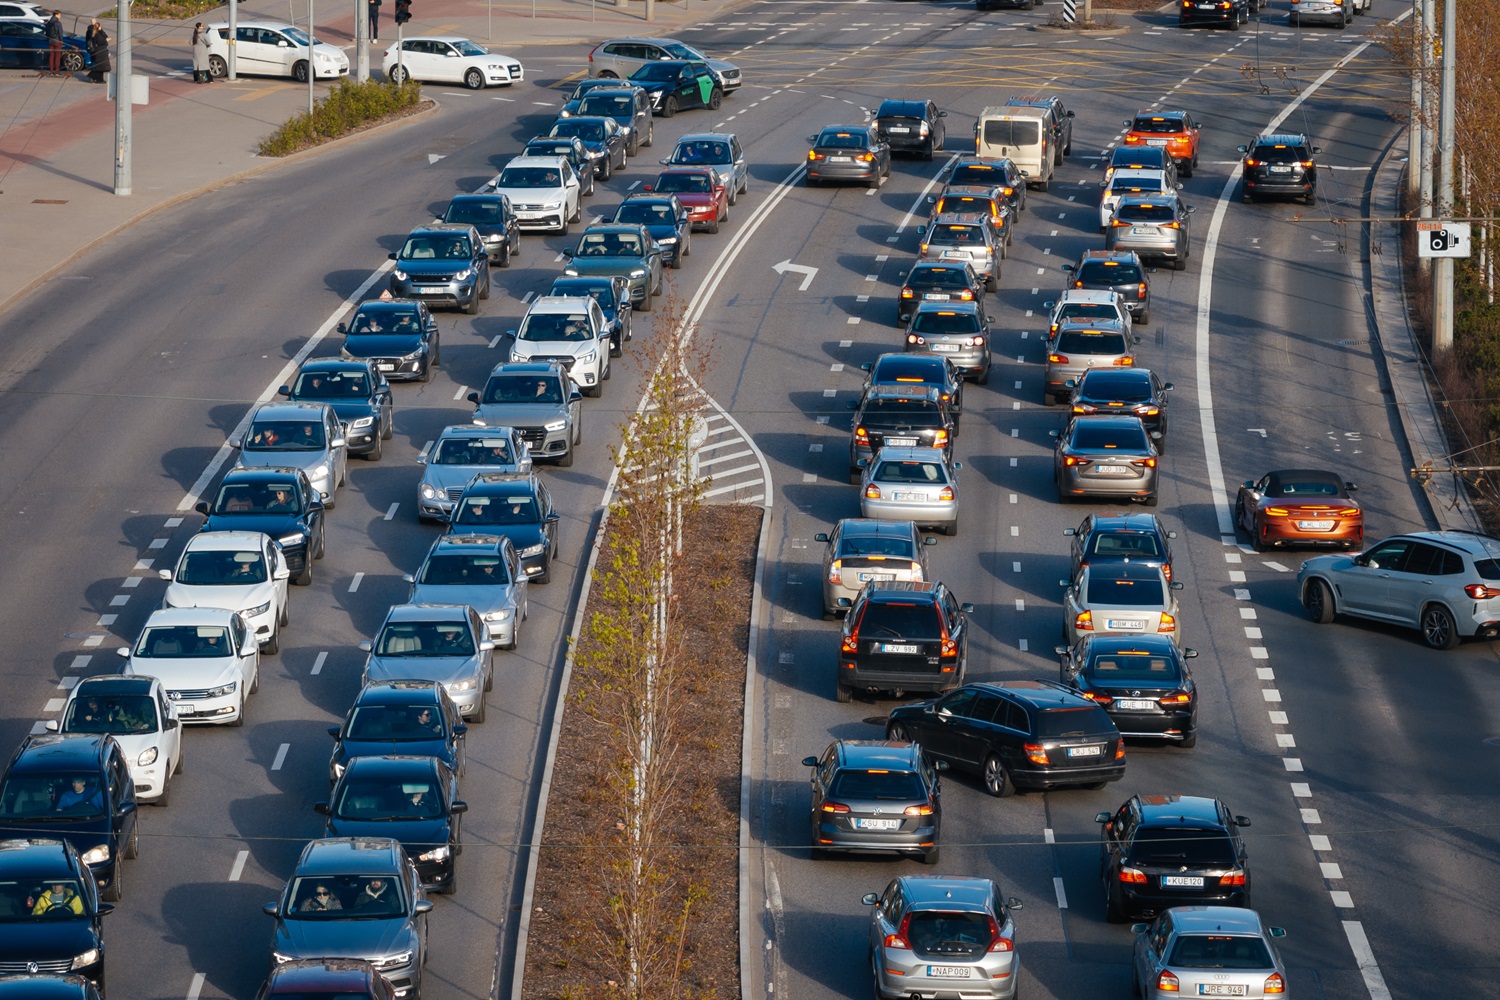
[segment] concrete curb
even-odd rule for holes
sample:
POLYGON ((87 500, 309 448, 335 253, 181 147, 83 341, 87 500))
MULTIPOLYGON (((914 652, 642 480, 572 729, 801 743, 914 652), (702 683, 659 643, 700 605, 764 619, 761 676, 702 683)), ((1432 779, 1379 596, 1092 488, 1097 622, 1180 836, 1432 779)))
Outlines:
POLYGON ((1130 33, 1131 28, 1125 26, 1083 30, 1047 25, 1037 25, 1029 29, 1035 32, 1048 34, 1074 36, 1080 38, 1095 38, 1114 37, 1130 33))
POLYGON ((768 506, 764 508, 752 594, 747 651, 742 733, 738 884, 740 995, 743 1000, 750 998, 748 971, 758 956, 750 943, 754 939, 750 901, 750 862, 752 850, 749 814, 751 800, 753 733, 757 719, 754 696, 758 672, 759 636, 762 623, 761 609, 764 599, 764 577, 766 569, 769 531, 772 521, 772 509, 768 506))

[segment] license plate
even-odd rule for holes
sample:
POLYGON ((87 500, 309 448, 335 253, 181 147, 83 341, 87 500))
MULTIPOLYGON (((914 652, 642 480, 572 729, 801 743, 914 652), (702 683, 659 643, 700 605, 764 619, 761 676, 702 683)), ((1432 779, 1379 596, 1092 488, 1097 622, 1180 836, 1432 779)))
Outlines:
POLYGON ((419 286, 413 289, 415 293, 419 295, 428 294, 439 294, 443 292, 443 289, 439 288, 428 288, 419 286))
POLYGON ((1115 465, 1101 465, 1096 467, 1096 473, 1104 475, 1118 475, 1127 474, 1129 471, 1128 467, 1115 465))
POLYGON ((1163 887, 1201 888, 1204 884, 1204 878, 1200 876, 1161 876, 1161 883, 1163 887))
POLYGON ((1156 707, 1156 703, 1150 700, 1138 699, 1116 699, 1114 706, 1122 710, 1131 711, 1137 711, 1150 710, 1156 707))
POLYGON ((927 976, 931 978, 948 978, 952 979, 963 978, 970 978, 970 972, 968 968, 964 967, 938 966, 927 966, 927 976))
POLYGON ((900 826, 902 821, 895 819, 879 819, 859 818, 855 820, 857 829, 868 830, 897 830, 900 826))
POLYGON ((897 492, 893 494, 893 499, 900 501, 908 501, 925 502, 926 498, 925 494, 908 492, 897 492))
POLYGON ((1136 236, 1147 236, 1156 234, 1157 230, 1156 227, 1146 226, 1148 227, 1132 226, 1132 234, 1136 236))
POLYGON ((944 259, 968 259, 969 255, 966 251, 956 250, 945 250, 942 255, 944 259))
POLYGON ((946 293, 924 293, 923 298, 925 300, 948 301, 951 297, 946 293))
POLYGON ((909 133, 910 129, 907 127, 901 126, 891 126, 886 129, 891 133, 909 133))
MULTIPOLYGON (((1171 140, 1158 138, 1156 139, 1147 139, 1147 146, 1167 146, 1171 140)), ((1213 5, 1208 5, 1207 9, 1213 9, 1213 5)))
POLYGON ((862 582, 867 581, 891 581, 895 579, 894 574, 873 572, 867 573, 863 572, 859 574, 859 578, 862 582))
POLYGON ((916 437, 887 437, 884 442, 887 445, 898 447, 914 447, 918 444, 916 437))
POLYGON ((1106 623, 1109 629, 1120 630, 1143 630, 1145 627, 1145 622, 1141 620, 1121 619, 1108 619, 1106 623))
POLYGON ((929 345, 934 352, 947 353, 957 353, 960 349, 959 345, 939 343, 934 343, 929 345))
POLYGON ((187 703, 177 702, 176 707, 179 715, 186 716, 196 714, 197 709, 195 703, 187 703))
POLYGON ((1291 172, 1291 167, 1283 165, 1281 166, 1273 165, 1269 168, 1271 173, 1282 174, 1286 174, 1291 172))
POLYGON ((1306 530, 1331 530, 1334 526, 1334 521, 1330 520, 1299 520, 1297 523, 1299 529, 1306 530))
POLYGON ((388 371, 393 371, 397 367, 393 364, 385 363, 377 364, 378 370, 383 372, 388 371))
POLYGON ((1097 757, 1102 755, 1102 747, 1098 746, 1067 747, 1067 756, 1072 757, 1097 757))
POLYGON ((919 646, 914 644, 902 644, 882 643, 880 646, 881 652, 889 654, 898 654, 913 655, 919 653, 919 646))
POLYGON ((1198 988, 1198 996, 1226 996, 1231 997, 1247 995, 1246 985, 1238 984, 1199 983, 1198 988))
POLYGON ((852 162, 851 157, 847 156, 832 155, 827 157, 829 162, 840 163, 847 163, 852 162))

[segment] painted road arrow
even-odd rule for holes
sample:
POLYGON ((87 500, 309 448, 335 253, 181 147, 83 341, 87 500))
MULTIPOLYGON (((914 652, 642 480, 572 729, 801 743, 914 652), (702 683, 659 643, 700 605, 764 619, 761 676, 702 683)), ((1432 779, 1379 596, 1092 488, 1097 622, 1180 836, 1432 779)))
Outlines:
POLYGON ((773 265, 773 270, 782 275, 789 271, 800 273, 803 277, 799 290, 806 291, 810 286, 819 268, 809 266, 793 264, 789 259, 773 265))

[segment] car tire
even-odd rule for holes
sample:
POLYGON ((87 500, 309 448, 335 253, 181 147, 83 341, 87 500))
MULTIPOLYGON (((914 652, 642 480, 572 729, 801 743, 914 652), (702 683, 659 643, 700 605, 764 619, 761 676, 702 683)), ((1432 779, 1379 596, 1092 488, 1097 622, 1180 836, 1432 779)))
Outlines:
POLYGON ((641 144, 646 147, 652 147, 654 144, 654 124, 649 127, 644 140, 641 144))
POLYGON ((1133 321, 1143 324, 1147 323, 1149 320, 1149 310, 1143 310, 1133 321))
POLYGON ((1144 500, 1144 505, 1147 507, 1157 507, 1159 503, 1159 497, 1155 494, 1147 496, 1144 500))
POLYGON ((489 274, 487 273, 483 290, 480 299, 487 300, 491 297, 492 289, 492 283, 489 274))
POLYGON ((997 276, 993 274, 985 278, 985 287, 987 292, 996 292, 998 289, 998 280, 997 276))
POLYGON ((1311 620, 1319 624, 1327 624, 1333 621, 1336 613, 1333 595, 1326 582, 1320 579, 1313 579, 1303 594, 1303 605, 1311 620))
POLYGON ((945 536, 954 537, 958 535, 958 523, 955 519, 955 521, 943 526, 942 531, 945 536))
POLYGON ((571 218, 569 220, 570 223, 579 223, 582 219, 581 202, 577 205, 575 205, 571 218))
POLYGON ((570 446, 567 452, 560 457, 557 462, 558 467, 563 468, 570 468, 573 464, 573 448, 570 446))
POLYGON ((479 288, 476 286, 467 305, 465 306, 464 311, 467 315, 477 315, 479 311, 480 293, 479 288))
POLYGON ((382 440, 388 441, 394 438, 394 433, 393 418, 392 421, 387 424, 380 436, 382 440))
POLYGON ((1439 650, 1448 650, 1458 646, 1462 638, 1459 632, 1455 618, 1444 605, 1433 603, 1422 610, 1420 621, 1422 635, 1425 643, 1431 648, 1439 650))
POLYGON ((668 118, 675 116, 678 110, 678 102, 675 96, 669 95, 663 100, 662 109, 662 118, 668 118))
POLYGON ((637 312, 646 313, 651 312, 653 308, 653 296, 649 290, 647 294, 636 308, 637 312))
POLYGON ((1315 204, 1316 198, 1315 191, 1309 191, 1302 196, 1302 200, 1304 204, 1310 206, 1315 204))
POLYGON ((723 92, 719 87, 715 86, 711 91, 708 103, 708 108, 712 110, 717 110, 722 106, 723 96, 723 92))
POLYGON ((1185 270, 1187 265, 1186 255, 1185 254, 1171 261, 1173 271, 1180 271, 1178 272, 1185 270))
POLYGON ((398 86, 402 85, 410 79, 410 73, 403 67, 396 67, 392 72, 390 78, 390 82, 398 86))
POLYGON ((464 83, 467 88, 473 90, 482 90, 485 85, 485 81, 484 74, 476 68, 470 70, 465 74, 464 83))
POLYGON ((117 859, 113 876, 109 884, 101 890, 101 900, 112 903, 121 901, 123 888, 123 863, 117 859))
POLYGON ((299 60, 292 66, 292 76, 295 82, 303 84, 308 83, 309 67, 309 63, 305 60, 299 60))
POLYGON ((318 543, 315 558, 318 560, 322 560, 326 554, 326 530, 320 522, 318 537, 318 543))
POLYGON ((482 724, 486 721, 487 713, 487 708, 485 700, 482 693, 477 702, 477 706, 475 712, 469 717, 469 721, 476 725, 482 724))
MULTIPOLYGON (((975 379, 976 384, 981 385, 988 385, 990 379, 991 367, 987 365, 982 374, 975 379)), ((957 430, 957 419, 955 425, 955 437, 957 430)))
POLYGON ((312 570, 311 561, 310 557, 304 566, 304 570, 291 580, 296 586, 309 586, 312 581, 312 570))
POLYGON ((566 237, 570 234, 571 226, 568 216, 565 211, 561 217, 561 222, 558 231, 559 235, 566 237))
POLYGON ((909 733, 904 725, 900 723, 888 723, 886 733, 887 740, 901 742, 910 742, 911 738, 909 733))
POLYGON ((170 806, 171 780, 170 782, 171 767, 166 769, 161 792, 157 797, 148 803, 154 807, 159 808, 170 806))
POLYGON ((581 387, 581 391, 584 396, 591 398, 598 398, 602 393, 602 384, 595 384, 597 385, 581 387))
POLYGON ((838 682, 836 686, 836 699, 838 703, 848 703, 852 701, 853 693, 853 687, 842 682, 838 682))
POLYGON ((373 445, 371 449, 362 456, 367 462, 377 462, 383 457, 383 438, 378 434, 374 436, 373 445))
POLYGON ((245 710, 245 706, 243 698, 239 706, 239 711, 235 719, 226 725, 231 728, 242 728, 244 724, 245 710))
POLYGON ((1195 729, 1182 736, 1184 737, 1177 744, 1184 749, 1191 749, 1195 747, 1197 742, 1197 733, 1195 729))
POLYGON ((221 78, 227 76, 227 63, 221 56, 213 55, 209 59, 209 72, 212 78, 221 78))
POLYGON ((545 571, 533 578, 531 582, 540 585, 546 585, 550 583, 551 573, 551 559, 549 558, 547 562, 545 571))
POLYGON ((607 156, 600 168, 596 168, 596 175, 598 179, 606 182, 611 179, 613 172, 613 164, 612 157, 607 156))
POLYGON ((874 189, 878 189, 882 183, 882 178, 878 168, 872 175, 867 182, 867 188, 874 189))
POLYGON ((431 381, 431 370, 432 366, 430 360, 423 368, 421 373, 419 376, 418 381, 422 383, 427 383, 431 381))
POLYGON ((261 652, 266 655, 274 655, 278 654, 280 649, 279 636, 279 629, 274 629, 271 636, 265 643, 260 646, 261 652))
POLYGON ((289 624, 289 615, 286 604, 284 604, 281 609, 278 618, 278 629, 289 624))
POLYGON ((1011 797, 1015 791, 1015 787, 1003 764, 996 755, 990 754, 985 759, 983 766, 982 775, 985 791, 993 797, 1000 798, 1011 797))

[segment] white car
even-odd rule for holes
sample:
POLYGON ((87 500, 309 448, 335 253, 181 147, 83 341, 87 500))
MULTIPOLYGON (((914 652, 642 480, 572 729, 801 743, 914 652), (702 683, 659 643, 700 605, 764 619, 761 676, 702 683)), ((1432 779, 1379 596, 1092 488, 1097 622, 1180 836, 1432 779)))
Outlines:
POLYGON ((513 363, 541 360, 561 360, 567 366, 569 375, 585 395, 596 397, 602 395, 602 382, 610 378, 610 329, 596 300, 591 297, 542 296, 532 301, 518 331, 508 331, 513 339, 508 360, 513 363))
POLYGON ((256 635, 264 654, 278 653, 280 627, 287 623, 287 591, 290 572, 279 543, 262 533, 243 531, 201 532, 190 539, 174 570, 158 570, 160 577, 170 582, 162 601, 163 608, 225 608, 239 612, 256 635))
POLYGON ((398 46, 393 44, 385 50, 382 69, 387 79, 399 84, 409 79, 438 83, 461 83, 470 89, 477 90, 489 86, 509 86, 525 78, 522 63, 511 57, 490 52, 482 45, 460 36, 425 36, 402 39, 398 58, 398 46))
POLYGON ((1181 185, 1174 185, 1163 170, 1143 169, 1118 169, 1110 180, 1101 184, 1104 190, 1099 211, 1099 232, 1104 233, 1111 224, 1115 209, 1121 197, 1131 195, 1175 194, 1181 185))
POLYGON ((123 673, 127 676, 154 676, 159 678, 183 723, 243 725, 246 698, 258 688, 259 645, 254 633, 238 613, 224 609, 162 609, 152 613, 134 646, 116 650, 126 661, 123 673))
POLYGON ((82 679, 72 690, 59 719, 45 722, 48 731, 72 734, 109 734, 119 745, 128 765, 137 800, 163 806, 169 803, 171 777, 182 770, 182 727, 174 704, 157 677, 104 675, 82 679))
POLYGON ((44 25, 49 18, 43 14, 43 8, 36 4, 28 2, 17 2, 17 0, 9 0, 0 3, 0 20, 21 20, 44 25))
MULTIPOLYGON (((309 37, 303 29, 286 23, 238 21, 236 27, 236 75, 289 76, 299 82, 307 82, 309 37)), ((311 38, 315 79, 335 79, 349 74, 349 58, 341 48, 311 38)), ((213 77, 225 77, 228 69, 228 25, 212 27, 209 36, 209 65, 213 77)))
POLYGON ((485 185, 482 191, 504 194, 511 202, 519 225, 523 228, 547 228, 568 235, 571 223, 581 220, 582 183, 566 158, 559 156, 519 156, 509 161, 495 178, 485 185))

